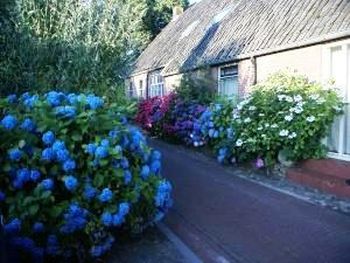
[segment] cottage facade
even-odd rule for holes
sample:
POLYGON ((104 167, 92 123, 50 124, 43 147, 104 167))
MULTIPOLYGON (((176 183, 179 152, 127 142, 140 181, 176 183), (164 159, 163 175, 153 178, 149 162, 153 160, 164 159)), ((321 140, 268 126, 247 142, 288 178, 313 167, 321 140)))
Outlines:
MULTIPOLYGON (((141 55, 127 81, 127 92, 130 96, 142 98, 168 94, 179 84, 183 74, 189 72, 195 74, 198 68, 207 67, 207 77, 213 80, 218 93, 231 96, 241 97, 248 92, 251 85, 264 80, 272 73, 283 69, 295 70, 302 74, 306 75, 312 80, 323 82, 334 79, 337 85, 342 91, 345 102, 350 102, 350 1, 346 0, 204 0, 188 8, 183 14, 172 21, 156 38, 141 55)), ((328 140, 330 151, 330 156, 337 159, 350 161, 350 109, 347 105, 344 116, 337 121, 333 128, 332 135, 328 140)))

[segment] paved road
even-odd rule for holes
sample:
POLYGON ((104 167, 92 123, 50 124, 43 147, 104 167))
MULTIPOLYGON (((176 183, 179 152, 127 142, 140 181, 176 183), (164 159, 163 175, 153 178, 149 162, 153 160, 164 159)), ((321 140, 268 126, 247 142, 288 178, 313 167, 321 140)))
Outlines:
POLYGON ((185 243, 205 262, 224 262, 299 263, 350 263, 350 217, 327 209, 310 204, 295 198, 235 176, 211 159, 176 146, 157 141, 151 141, 152 145, 163 152, 163 174, 171 180, 174 186, 174 194, 175 200, 174 207, 167 218, 166 223, 175 233, 185 243))

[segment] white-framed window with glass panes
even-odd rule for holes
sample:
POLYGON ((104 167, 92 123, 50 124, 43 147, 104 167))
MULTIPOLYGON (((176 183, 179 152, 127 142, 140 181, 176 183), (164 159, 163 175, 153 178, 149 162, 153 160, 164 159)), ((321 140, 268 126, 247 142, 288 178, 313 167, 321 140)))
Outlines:
POLYGON ((138 96, 140 99, 145 98, 146 94, 144 86, 144 84, 143 80, 140 80, 139 83, 139 92, 138 96))
POLYGON ((127 92, 127 96, 130 98, 132 98, 134 95, 134 91, 133 82, 134 81, 130 80, 127 92))
POLYGON ((326 45, 323 50, 323 59, 322 63, 323 67, 323 75, 324 81, 330 81, 334 82, 334 86, 339 92, 343 99, 344 105, 344 114, 336 119, 331 128, 330 134, 326 140, 329 151, 329 157, 350 161, 350 40, 347 40, 326 45))
POLYGON ((160 71, 158 71, 150 74, 150 78, 149 79, 150 83, 149 88, 149 97, 162 96, 164 95, 164 77, 162 76, 160 71))
POLYGON ((238 99, 239 91, 238 72, 238 68, 237 64, 232 64, 234 65, 229 65, 220 67, 218 71, 218 91, 219 95, 224 96, 237 101, 238 99))

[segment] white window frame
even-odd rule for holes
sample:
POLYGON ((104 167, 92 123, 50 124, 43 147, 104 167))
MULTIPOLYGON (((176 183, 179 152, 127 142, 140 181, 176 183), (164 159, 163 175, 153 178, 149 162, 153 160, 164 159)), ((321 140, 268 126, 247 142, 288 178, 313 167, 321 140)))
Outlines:
POLYGON ((144 80, 142 79, 140 80, 139 81, 139 93, 138 97, 141 98, 145 98, 146 94, 145 93, 145 89, 144 80))
MULTIPOLYGON (((237 78, 238 87, 237 94, 235 97, 235 99, 239 100, 239 79, 238 64, 236 63, 232 64, 229 64, 221 66, 218 69, 218 80, 217 93, 220 95, 224 95, 221 90, 221 81, 224 79, 235 77, 237 78), (228 67, 237 67, 237 73, 233 75, 224 77, 221 76, 221 72, 223 68, 227 68, 228 67)), ((228 96, 229 98, 231 97, 229 96, 228 96)))
MULTIPOLYGON (((342 95, 344 99, 344 103, 350 103, 350 61, 348 61, 350 49, 350 39, 346 39, 348 40, 340 41, 336 42, 325 45, 323 49, 322 60, 322 64, 323 80, 326 84, 331 78, 331 52, 332 48, 341 47, 342 57, 342 64, 345 68, 344 69, 344 78, 342 81, 346 88, 341 91, 343 91, 342 95)), ((341 160, 350 161, 350 154, 346 154, 344 149, 345 137, 346 136, 345 131, 345 115, 339 117, 340 121, 339 131, 340 129, 338 145, 339 153, 331 152, 328 153, 328 157, 341 160)), ((328 141, 325 139, 325 144, 328 141)))
POLYGON ((129 98, 135 97, 134 96, 134 88, 133 81, 130 81, 128 87, 128 91, 127 93, 129 98))
POLYGON ((149 97, 162 96, 164 96, 164 77, 162 76, 160 71, 156 71, 158 72, 152 72, 149 77, 149 82, 150 80, 149 87, 149 97))

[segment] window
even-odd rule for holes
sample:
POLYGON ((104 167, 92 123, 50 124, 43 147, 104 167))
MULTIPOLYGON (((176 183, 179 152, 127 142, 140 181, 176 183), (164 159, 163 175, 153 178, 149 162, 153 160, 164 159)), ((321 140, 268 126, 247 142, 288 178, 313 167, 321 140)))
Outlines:
POLYGON ((218 90, 219 94, 233 99, 236 100, 238 99, 238 69, 237 65, 233 65, 231 66, 227 66, 219 68, 219 69, 218 90))
POLYGON ((335 86, 339 89, 345 103, 344 114, 336 119, 332 126, 330 134, 326 141, 330 152, 329 156, 332 157, 345 160, 350 160, 350 88, 350 41, 340 43, 332 44, 325 48, 324 61, 325 80, 332 80, 335 82, 335 86))
POLYGON ((139 83, 139 98, 144 98, 145 96, 145 94, 143 84, 143 80, 140 80, 139 83))
POLYGON ((162 96, 164 95, 164 79, 159 70, 158 72, 151 73, 150 78, 149 97, 162 96))
POLYGON ((133 87, 133 82, 131 81, 130 80, 128 92, 128 97, 133 97, 134 96, 133 87))

